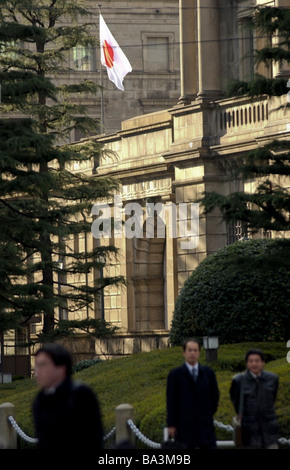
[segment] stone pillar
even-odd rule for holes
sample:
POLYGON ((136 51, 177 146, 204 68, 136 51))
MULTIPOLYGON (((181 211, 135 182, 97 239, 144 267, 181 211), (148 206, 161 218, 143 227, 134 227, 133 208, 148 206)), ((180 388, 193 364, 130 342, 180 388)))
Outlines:
POLYGON ((135 276, 135 252, 134 239, 130 239, 123 236, 125 249, 124 250, 125 254, 126 270, 126 278, 129 282, 126 288, 122 294, 127 296, 126 303, 126 307, 123 311, 122 321, 127 311, 127 320, 124 326, 130 331, 136 331, 136 319, 135 284, 133 283, 133 279, 135 276))
POLYGON ((219 2, 216 0, 197 0, 197 23, 198 45, 198 97, 205 99, 215 99, 221 97, 221 72, 220 49, 220 38, 219 29, 220 25, 219 20, 219 2))
POLYGON ((173 202, 169 201, 166 201, 166 208, 165 212, 166 222, 166 242, 165 246, 166 254, 166 272, 165 276, 166 280, 165 289, 164 295, 165 293, 166 302, 165 329, 170 329, 172 321, 176 298, 178 294, 177 285, 177 267, 176 238, 172 232, 172 223, 175 223, 169 213, 173 214, 172 213, 172 208, 173 202))
POLYGON ((179 0, 179 12, 180 34, 180 67, 181 89, 181 95, 179 100, 179 104, 188 104, 197 97, 197 48, 196 25, 196 0, 179 0))
POLYGON ((134 447, 136 440, 135 435, 132 430, 128 427, 127 421, 134 418, 134 409, 131 405, 127 404, 122 404, 117 406, 115 410, 116 416, 116 445, 123 443, 121 442, 126 442, 131 443, 134 447))
POLYGON ((13 404, 9 403, 3 403, 0 407, 0 449, 17 449, 17 437, 16 432, 12 426, 8 421, 8 416, 14 416, 15 412, 15 408, 13 404))
MULTIPOLYGON (((290 64, 285 61, 281 64, 279 62, 275 63, 274 64, 273 69, 274 67, 274 78, 282 78, 289 79, 290 77, 290 64)), ((289 0, 276 0, 276 6, 279 8, 290 8, 289 0)), ((276 38, 277 42, 277 44, 283 38, 276 38)))
MULTIPOLYGON (((122 238, 115 238, 115 244, 116 248, 120 250, 121 254, 122 253, 126 255, 120 257, 120 275, 126 279, 128 275, 127 270, 127 260, 126 256, 127 240, 123 234, 122 238)), ((120 296, 121 306, 120 305, 121 313, 121 321, 122 327, 128 330, 129 328, 129 320, 128 316, 129 312, 128 299, 128 289, 121 288, 120 296)))

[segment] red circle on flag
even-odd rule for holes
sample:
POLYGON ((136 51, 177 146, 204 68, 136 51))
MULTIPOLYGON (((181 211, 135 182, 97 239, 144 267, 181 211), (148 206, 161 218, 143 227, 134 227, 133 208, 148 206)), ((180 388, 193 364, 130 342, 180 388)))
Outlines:
POLYGON ((106 64, 107 67, 112 68, 114 63, 114 52, 112 48, 105 39, 103 46, 103 51, 106 64))

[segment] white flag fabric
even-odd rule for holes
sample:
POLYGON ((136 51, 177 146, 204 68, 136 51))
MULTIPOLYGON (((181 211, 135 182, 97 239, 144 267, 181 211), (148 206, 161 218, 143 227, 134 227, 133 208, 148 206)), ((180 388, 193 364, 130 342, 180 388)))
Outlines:
POLYGON ((126 74, 132 71, 131 65, 129 61, 125 55, 112 35, 103 18, 100 13, 100 35, 101 57, 101 64, 106 67, 109 79, 115 84, 118 89, 124 91, 123 81, 126 74))

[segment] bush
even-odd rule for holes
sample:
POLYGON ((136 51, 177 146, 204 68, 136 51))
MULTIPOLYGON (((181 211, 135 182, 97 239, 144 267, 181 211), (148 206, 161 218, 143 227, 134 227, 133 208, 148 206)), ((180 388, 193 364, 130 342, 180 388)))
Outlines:
MULTIPOLYGON (((257 348, 262 350, 264 354, 266 363, 279 359, 285 359, 285 343, 265 342, 257 342, 253 343, 236 343, 232 345, 228 344, 221 347, 218 351, 218 360, 210 364, 215 368, 216 371, 228 371, 233 373, 237 373, 245 370, 245 356, 247 351, 252 348, 257 348)), ((203 358, 201 362, 204 362, 203 358)))
POLYGON ((89 359, 77 362, 73 367, 73 373, 75 373, 92 366, 93 365, 103 362, 101 359, 97 358, 93 359, 89 359))
MULTIPOLYGON (((177 299, 170 334, 171 345, 180 345, 184 339, 191 336, 218 335, 221 343, 233 343, 247 341, 277 341, 288 340, 290 336, 290 326, 289 322, 290 300, 289 290, 290 280, 290 273, 289 264, 285 263, 278 264, 277 260, 281 254, 281 241, 269 240, 249 240, 229 245, 206 258, 197 268, 184 284, 177 299)), ((285 245, 283 249, 289 250, 289 246, 285 245)))

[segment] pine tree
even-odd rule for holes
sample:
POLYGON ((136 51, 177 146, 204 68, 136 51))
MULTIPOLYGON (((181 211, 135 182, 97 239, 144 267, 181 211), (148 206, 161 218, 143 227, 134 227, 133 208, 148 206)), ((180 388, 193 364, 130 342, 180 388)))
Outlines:
POLYGON ((121 277, 108 277, 98 276, 92 285, 74 282, 77 276, 86 277, 93 270, 100 272, 117 252, 113 246, 74 251, 71 241, 82 235, 86 239, 91 229, 90 213, 92 204, 100 198, 107 198, 119 185, 114 179, 92 176, 92 172, 71 172, 74 161, 82 164, 89 161, 96 164, 103 150, 93 139, 76 144, 68 144, 68 135, 72 129, 77 129, 88 135, 98 131, 95 121, 87 116, 85 107, 79 104, 82 94, 96 94, 99 88, 90 81, 84 79, 81 83, 54 85, 53 76, 68 71, 68 55, 74 47, 95 45, 96 41, 89 22, 85 23, 83 18, 89 18, 90 12, 84 0, 0 0, 0 81, 1 85, 0 160, 1 169, 0 190, 0 250, 1 260, 0 327, 2 331, 26 324, 32 318, 40 314, 43 319, 43 329, 39 337, 40 341, 55 339, 69 334, 77 328, 98 335, 111 334, 115 329, 104 321, 95 318, 94 305, 96 298, 105 286, 124 281, 121 277), (57 318, 58 308, 72 314, 71 320, 57 318), (85 309, 88 315, 84 318, 77 314, 85 309))
POLYGON ((250 232, 255 233, 261 230, 268 231, 285 232, 290 230, 290 199, 289 188, 285 183, 285 177, 289 177, 290 173, 290 145, 289 141, 275 141, 265 146, 259 148, 248 153, 243 159, 239 159, 232 165, 233 171, 230 177, 242 178, 245 182, 250 178, 256 177, 258 183, 255 192, 233 192, 227 196, 213 192, 206 193, 201 202, 204 206, 207 213, 212 211, 215 207, 219 207, 223 215, 224 220, 228 222, 240 220, 244 222, 250 232))
MULTIPOLYGON (((254 193, 242 191, 232 193, 227 196, 213 192, 206 193, 200 201, 204 207, 206 213, 211 212, 215 207, 219 208, 225 221, 230 222, 242 221, 250 232, 268 231, 268 230, 285 233, 290 230, 290 200, 289 185, 285 184, 290 172, 290 142, 286 140, 278 140, 263 147, 259 147, 232 163, 233 172, 229 178, 240 178, 244 181, 254 179, 258 182, 254 193)), ((263 63, 269 66, 274 62, 290 64, 290 9, 273 7, 262 7, 257 9, 253 22, 253 26, 257 32, 268 37, 274 37, 278 40, 276 45, 268 46, 255 52, 255 56, 257 64, 263 63)), ((270 79, 257 75, 251 83, 237 82, 232 89, 232 93, 239 94, 247 94, 254 97, 263 94, 271 96, 280 96, 285 94, 285 106, 287 106, 287 78, 276 78, 270 79)), ((279 262, 289 263, 289 245, 288 240, 282 241, 285 256, 278 256, 279 262)), ((275 257, 271 255, 271 263, 275 257)))

